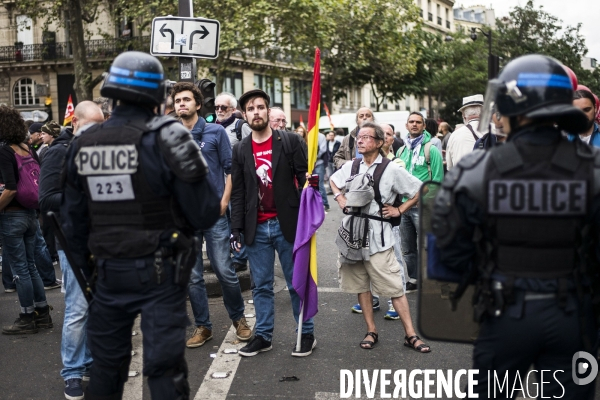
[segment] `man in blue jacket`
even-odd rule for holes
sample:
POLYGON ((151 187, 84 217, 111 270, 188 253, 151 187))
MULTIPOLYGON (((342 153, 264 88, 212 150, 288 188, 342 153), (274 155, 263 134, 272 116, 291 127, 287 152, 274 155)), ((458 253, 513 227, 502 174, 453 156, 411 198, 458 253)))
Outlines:
MULTIPOLYGON (((194 139, 199 146, 208 166, 208 179, 214 185, 217 196, 221 197, 220 217, 211 228, 195 232, 199 239, 205 238, 208 256, 216 276, 222 287, 224 304, 236 329, 237 338, 242 341, 249 340, 252 333, 246 321, 244 314, 245 307, 238 278, 234 269, 229 247, 230 227, 226 213, 231 194, 231 163, 232 151, 227 133, 223 127, 217 124, 208 124, 199 114, 202 104, 202 93, 194 84, 187 82, 179 82, 173 87, 171 96, 174 102, 175 110, 185 127, 190 130, 194 139)), ((212 338, 212 325, 209 316, 208 298, 203 273, 203 254, 199 251, 189 284, 189 296, 194 316, 195 331, 185 345, 189 348, 199 347, 212 338)))

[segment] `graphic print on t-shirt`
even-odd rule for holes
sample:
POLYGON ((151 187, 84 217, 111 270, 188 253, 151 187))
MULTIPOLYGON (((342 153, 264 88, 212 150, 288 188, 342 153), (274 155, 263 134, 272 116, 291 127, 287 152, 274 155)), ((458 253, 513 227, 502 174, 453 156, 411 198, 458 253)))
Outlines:
POLYGON ((277 215, 274 199, 272 179, 272 141, 268 140, 262 143, 257 143, 252 140, 253 153, 258 181, 258 198, 259 202, 258 211, 258 223, 262 223, 269 219, 276 217, 277 215))

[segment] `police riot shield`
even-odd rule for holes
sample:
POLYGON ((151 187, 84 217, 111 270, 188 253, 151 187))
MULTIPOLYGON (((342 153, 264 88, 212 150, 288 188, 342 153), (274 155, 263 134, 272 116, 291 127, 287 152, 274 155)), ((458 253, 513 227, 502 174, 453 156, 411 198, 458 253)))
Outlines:
POLYGON ((468 343, 472 343, 478 334, 479 325, 474 321, 472 299, 474 291, 474 285, 468 285, 459 300, 452 304, 452 299, 465 276, 445 267, 440 262, 440 252, 436 244, 436 239, 432 232, 431 220, 436 196, 441 187, 440 183, 430 181, 423 184, 420 191, 419 207, 419 228, 418 239, 419 257, 418 324, 419 332, 426 338, 432 340, 468 343))

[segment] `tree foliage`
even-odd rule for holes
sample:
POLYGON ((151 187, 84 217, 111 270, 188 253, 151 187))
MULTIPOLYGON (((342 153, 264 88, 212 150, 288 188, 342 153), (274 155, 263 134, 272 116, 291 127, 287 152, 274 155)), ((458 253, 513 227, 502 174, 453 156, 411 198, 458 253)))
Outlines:
POLYGON ((323 56, 322 61, 323 69, 327 74, 324 80, 324 91, 328 100, 344 97, 344 89, 363 86, 369 83, 378 111, 385 99, 394 100, 400 99, 410 92, 410 82, 407 78, 416 75, 420 49, 418 32, 420 31, 418 9, 411 0, 397 0, 393 2, 378 0, 364 1, 340 0, 329 13, 334 16, 330 24, 335 27, 329 38, 322 43, 323 56))

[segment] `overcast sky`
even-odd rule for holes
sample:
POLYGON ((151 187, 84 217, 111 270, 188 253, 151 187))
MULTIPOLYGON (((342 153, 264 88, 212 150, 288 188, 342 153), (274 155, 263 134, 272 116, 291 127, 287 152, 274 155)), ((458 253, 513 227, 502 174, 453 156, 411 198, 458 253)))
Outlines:
MULTIPOLYGON (((600 60, 600 1, 596 0, 534 0, 534 8, 542 6, 545 11, 563 21, 563 26, 575 26, 579 23, 582 22, 581 32, 585 39, 585 43, 588 50, 587 56, 600 60)), ((466 7, 474 5, 485 5, 486 7, 494 9, 496 18, 504 16, 508 16, 509 11, 516 6, 523 6, 527 4, 527 0, 456 0, 455 7, 462 5, 466 7)))

